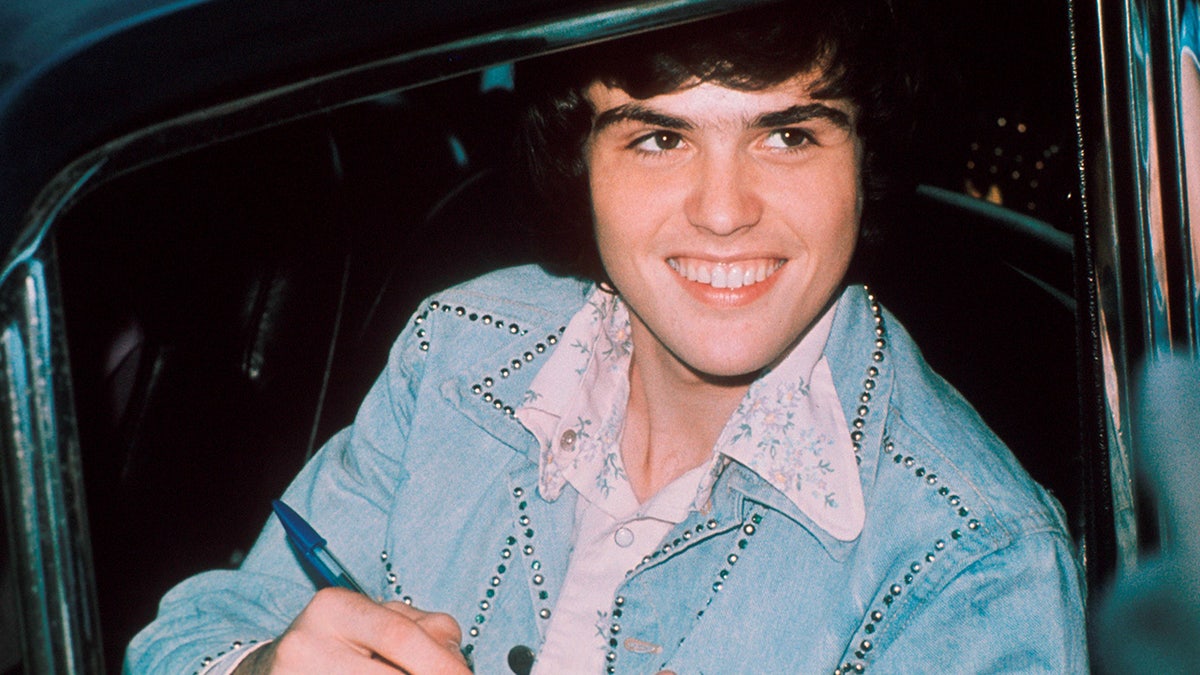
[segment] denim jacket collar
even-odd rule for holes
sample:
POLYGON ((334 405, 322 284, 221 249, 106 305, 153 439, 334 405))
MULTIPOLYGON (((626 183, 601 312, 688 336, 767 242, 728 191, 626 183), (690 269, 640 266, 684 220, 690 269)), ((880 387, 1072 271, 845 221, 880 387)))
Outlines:
MULTIPOLYGON (((577 306, 553 315, 524 305, 514 307, 507 320, 518 328, 506 346, 465 365, 459 372, 444 382, 440 390, 450 403, 475 424, 528 459, 536 473, 539 447, 535 437, 508 412, 517 406, 544 359, 557 345, 563 326, 551 323, 561 316, 573 316, 586 299, 586 288, 581 285, 577 306)), ((838 306, 825 353, 852 437, 856 444, 864 500, 868 509, 872 508, 871 490, 878 467, 879 449, 885 441, 884 423, 894 382, 889 364, 886 332, 878 304, 862 286, 847 287, 838 306)), ((712 512, 724 518, 735 517, 744 500, 762 504, 784 515, 811 533, 834 559, 843 560, 852 551, 857 541, 840 541, 817 525, 781 492, 749 470, 733 462, 713 487, 712 512)))

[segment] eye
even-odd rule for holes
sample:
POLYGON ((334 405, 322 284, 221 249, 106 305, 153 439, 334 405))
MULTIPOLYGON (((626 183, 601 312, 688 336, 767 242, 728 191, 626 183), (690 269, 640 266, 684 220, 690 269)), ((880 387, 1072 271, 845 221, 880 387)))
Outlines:
POLYGON ((767 137, 765 143, 767 147, 786 149, 796 148, 813 142, 812 135, 803 130, 794 128, 785 128, 772 131, 767 137))
POLYGON ((679 133, 663 130, 658 130, 637 139, 632 145, 633 148, 646 152, 657 153, 676 149, 682 144, 682 137, 679 133))

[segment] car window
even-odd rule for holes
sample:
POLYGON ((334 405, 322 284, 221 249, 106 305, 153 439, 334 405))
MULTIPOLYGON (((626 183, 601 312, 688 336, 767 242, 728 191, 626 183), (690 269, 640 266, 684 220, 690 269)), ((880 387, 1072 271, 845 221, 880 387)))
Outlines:
POLYGON ((482 86, 479 73, 418 91, 400 93, 218 145, 118 178, 87 198, 67 217, 58 241, 90 510, 102 615, 111 667, 134 631, 151 619, 159 596, 181 578, 207 568, 237 565, 269 511, 269 504, 319 445, 351 421, 355 408, 383 367, 391 341, 423 295, 497 266, 521 262, 528 252, 516 223, 502 170, 513 118, 511 90, 482 86), (118 581, 139 569, 137 586, 118 581))
MULTIPOLYGON (((505 65, 359 102, 153 163, 111 179, 74 205, 55 232, 107 663, 115 671, 128 638, 152 618, 158 598, 177 581, 200 570, 238 565, 269 513, 269 503, 323 441, 352 421, 356 406, 383 366, 391 341, 424 295, 497 266, 537 260, 537 243, 523 221, 522 192, 510 152, 519 110, 512 69, 505 65)), ((927 2, 913 21, 932 51, 916 133, 918 197, 894 217, 892 256, 866 279, 913 333, 933 365, 951 379, 1076 518, 1081 518, 1070 236, 1079 225, 1068 20, 1061 4, 1026 0, 1015 4, 927 2)))

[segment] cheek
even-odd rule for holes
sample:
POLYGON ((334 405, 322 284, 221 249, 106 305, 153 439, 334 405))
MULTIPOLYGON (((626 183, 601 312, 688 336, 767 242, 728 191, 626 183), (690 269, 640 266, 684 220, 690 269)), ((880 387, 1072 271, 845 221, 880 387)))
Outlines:
POLYGON ((637 223, 631 220, 631 214, 625 206, 625 193, 609 181, 600 183, 592 181, 592 203, 593 233, 601 263, 608 277, 619 287, 626 286, 628 265, 625 261, 629 258, 638 230, 637 223))
POLYGON ((859 237, 861 214, 861 198, 857 196, 846 204, 844 209, 834 216, 835 223, 831 225, 828 231, 827 251, 831 261, 836 261, 844 273, 857 246, 859 237))
POLYGON ((626 251, 630 251, 636 243, 650 234, 657 219, 657 208, 665 204, 660 183, 629 167, 617 166, 599 160, 593 162, 589 180, 595 236, 603 258, 608 261, 626 251))
POLYGON ((620 194, 619 187, 612 185, 611 179, 598 179, 593 177, 590 182, 592 211, 594 234, 602 256, 607 262, 615 242, 621 238, 621 216, 619 202, 614 196, 620 194))
POLYGON ((829 233, 831 244, 840 249, 853 248, 857 241, 864 199, 861 180, 860 163, 856 152, 853 159, 827 173, 825 189, 830 210, 828 216, 830 227, 829 233))
POLYGON ((621 183, 620 175, 609 162, 605 162, 602 158, 588 157, 588 183, 593 214, 598 229, 603 229, 612 219, 614 212, 618 210, 619 200, 616 196, 622 194, 623 187, 621 183))
POLYGON ((775 208, 785 222, 789 222, 799 238, 803 239, 807 248, 818 254, 822 265, 837 264, 850 257, 857 243, 863 200, 856 173, 849 171, 843 165, 824 170, 808 171, 802 176, 793 176, 789 183, 774 185, 774 194, 782 196, 775 200, 775 208))

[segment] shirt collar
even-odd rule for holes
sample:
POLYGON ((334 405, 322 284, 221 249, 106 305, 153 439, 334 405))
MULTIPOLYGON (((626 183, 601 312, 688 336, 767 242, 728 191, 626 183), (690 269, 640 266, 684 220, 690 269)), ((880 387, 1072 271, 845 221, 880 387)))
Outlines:
POLYGON ((628 370, 632 348, 629 320, 623 304, 614 296, 596 289, 568 324, 560 340, 560 345, 537 374, 515 415, 533 434, 539 443, 539 490, 545 499, 556 500, 568 481, 584 497, 614 515, 630 513, 637 509, 637 500, 627 479, 619 453, 619 443, 628 395, 628 370))
MULTIPOLYGON (((730 460, 740 463, 781 493, 816 524, 840 541, 856 539, 865 519, 861 482, 848 429, 824 352, 835 314, 832 307, 818 320, 786 357, 757 378, 726 424, 715 446, 712 460, 699 486, 693 507, 699 509, 707 500, 713 484, 730 460)), ((561 343, 536 376, 515 416, 539 442, 539 490, 545 499, 555 500, 569 482, 582 496, 615 515, 634 512, 638 506, 620 458, 619 443, 628 397, 628 372, 632 349, 628 312, 619 297, 596 289, 565 329, 561 343)))

